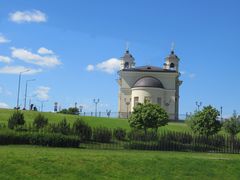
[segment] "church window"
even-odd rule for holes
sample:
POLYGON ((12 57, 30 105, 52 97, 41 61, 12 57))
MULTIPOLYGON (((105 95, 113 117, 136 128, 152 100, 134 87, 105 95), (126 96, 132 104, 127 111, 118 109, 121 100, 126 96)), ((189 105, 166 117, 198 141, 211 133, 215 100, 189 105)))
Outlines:
POLYGON ((124 66, 125 70, 127 68, 129 68, 129 62, 125 62, 124 66))
POLYGON ((175 67, 174 63, 171 63, 170 66, 170 68, 175 68, 175 67))
POLYGON ((139 97, 134 97, 134 107, 137 106, 137 105, 139 101, 139 97))
POLYGON ((157 103, 160 107, 161 105, 161 98, 159 96, 157 99, 157 103))
POLYGON ((145 104, 146 103, 150 103, 151 101, 151 97, 149 96, 145 96, 144 99, 145 104))

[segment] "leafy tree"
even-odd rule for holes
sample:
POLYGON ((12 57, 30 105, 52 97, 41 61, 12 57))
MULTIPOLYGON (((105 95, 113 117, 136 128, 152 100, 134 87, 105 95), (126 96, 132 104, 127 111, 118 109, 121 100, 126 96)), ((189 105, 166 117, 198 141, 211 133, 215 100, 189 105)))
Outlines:
POLYGON ((158 105, 157 104, 153 104, 146 102, 143 104, 139 103, 134 109, 129 119, 130 126, 137 129, 143 129, 146 135, 146 133, 148 128, 151 128, 155 130, 156 133, 158 129, 158 128, 162 126, 165 126, 168 122, 168 116, 166 111, 158 105))
POLYGON ((234 139, 236 135, 240 132, 240 116, 237 116, 236 112, 234 112, 233 116, 231 118, 226 120, 223 124, 223 129, 230 135, 232 139, 234 139))
POLYGON ((203 109, 202 111, 198 111, 187 119, 187 123, 193 131, 193 132, 202 135, 206 135, 208 138, 208 136, 216 134, 221 129, 221 125, 220 121, 216 120, 219 115, 219 111, 211 106, 209 105, 210 106, 203 107, 203 109))
POLYGON ((41 114, 39 113, 35 118, 33 122, 33 126, 37 128, 37 129, 44 128, 48 123, 48 119, 41 114))
POLYGON ((13 129, 18 126, 26 124, 25 123, 24 117, 23 113, 22 113, 19 111, 15 111, 9 119, 8 122, 8 127, 11 129, 13 129))

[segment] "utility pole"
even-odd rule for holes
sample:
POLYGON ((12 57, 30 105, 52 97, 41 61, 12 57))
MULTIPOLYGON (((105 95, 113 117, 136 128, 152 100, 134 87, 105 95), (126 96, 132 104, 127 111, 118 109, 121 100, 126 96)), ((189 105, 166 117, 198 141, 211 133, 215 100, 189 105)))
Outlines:
POLYGON ((100 99, 94 99, 93 101, 95 104, 95 115, 97 118, 97 106, 100 101, 100 99))
POLYGON ((17 99, 17 103, 16 108, 18 111, 19 107, 19 99, 20 91, 21 81, 21 77, 23 73, 30 71, 28 68, 27 70, 23 71, 22 70, 19 74, 18 87, 17 99))
POLYGON ((24 106, 23 110, 26 110, 26 106, 27 96, 28 82, 37 80, 35 79, 31 79, 26 81, 25 94, 24 102, 24 106))

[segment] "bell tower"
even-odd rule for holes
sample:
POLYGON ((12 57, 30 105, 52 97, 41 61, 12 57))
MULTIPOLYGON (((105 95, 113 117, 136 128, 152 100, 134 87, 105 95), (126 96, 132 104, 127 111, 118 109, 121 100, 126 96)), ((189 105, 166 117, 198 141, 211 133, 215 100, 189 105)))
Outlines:
POLYGON ((164 65, 164 69, 170 70, 174 70, 178 72, 179 70, 179 60, 180 60, 176 54, 175 56, 174 49, 173 45, 172 44, 171 52, 169 56, 167 57, 166 57, 164 65))
POLYGON ((122 55, 124 56, 120 58, 121 63, 120 70, 124 69, 128 69, 136 67, 135 66, 135 61, 134 57, 130 54, 128 47, 124 55, 122 55))

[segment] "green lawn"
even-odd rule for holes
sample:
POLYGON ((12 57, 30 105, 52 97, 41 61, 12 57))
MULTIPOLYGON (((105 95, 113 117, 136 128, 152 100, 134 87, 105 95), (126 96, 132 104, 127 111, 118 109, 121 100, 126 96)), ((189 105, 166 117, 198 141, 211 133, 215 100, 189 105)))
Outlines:
MULTIPOLYGON (((102 126, 110 128, 115 128, 120 127, 129 130, 130 128, 127 119, 112 118, 108 118, 88 117, 82 117, 87 123, 93 127, 95 127, 102 126)), ((45 112, 43 113, 49 120, 49 122, 57 122, 63 119, 64 117, 71 123, 77 118, 80 116, 71 115, 59 114, 49 112, 45 112)), ((172 122, 167 125, 167 126, 160 128, 160 130, 171 130, 180 132, 185 131, 189 131, 189 129, 186 125, 185 123, 180 123, 172 122)), ((0 123, 7 123, 8 119, 14 111, 15 110, 5 109, 0 109, 0 123)), ((21 111, 24 112, 24 116, 27 123, 31 123, 36 115, 38 114, 38 112, 30 111, 21 111)))
POLYGON ((0 146, 0 180, 9 179, 200 179, 204 180, 211 179, 225 179, 229 180, 240 179, 240 155, 222 154, 193 153, 173 152, 139 151, 127 151, 121 150, 117 151, 103 150, 96 150, 52 148, 28 146, 0 146))

